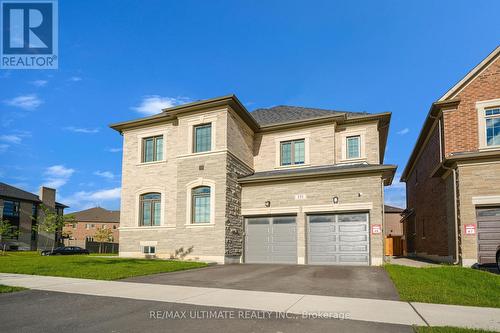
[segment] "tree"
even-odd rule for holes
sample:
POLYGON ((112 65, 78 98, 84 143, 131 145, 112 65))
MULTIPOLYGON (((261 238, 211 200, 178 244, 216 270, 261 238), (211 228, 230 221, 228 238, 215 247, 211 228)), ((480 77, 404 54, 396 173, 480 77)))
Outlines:
POLYGON ((102 227, 97 229, 93 237, 96 241, 100 243, 99 246, 99 253, 103 252, 102 251, 102 243, 104 242, 108 242, 112 240, 112 231, 111 229, 102 227))
MULTIPOLYGON (((70 215, 60 215, 52 209, 42 204, 40 207, 41 211, 39 216, 37 220, 37 224, 33 227, 37 234, 40 234, 40 232, 44 232, 50 235, 54 235, 58 232, 62 232, 64 225, 70 224, 74 222, 74 216, 70 215)), ((52 250, 54 250, 56 239, 54 239, 52 243, 52 250)), ((45 243, 45 247, 47 246, 48 238, 46 238, 45 243)))
POLYGON ((3 240, 5 240, 14 238, 18 236, 20 232, 13 226, 12 226, 8 220, 1 219, 0 222, 0 242, 3 244, 2 249, 2 255, 5 255, 5 253, 7 242, 3 240))

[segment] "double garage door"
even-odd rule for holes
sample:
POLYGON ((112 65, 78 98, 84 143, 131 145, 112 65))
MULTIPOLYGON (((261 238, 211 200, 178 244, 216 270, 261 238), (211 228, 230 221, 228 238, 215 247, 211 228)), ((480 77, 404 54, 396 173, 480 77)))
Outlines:
MULTIPOLYGON (((307 215, 307 263, 312 264, 343 265, 369 265, 369 225, 367 213, 350 213, 348 214, 331 214, 307 215)), ((297 225, 295 216, 273 216, 271 217, 246 218, 245 259, 246 263, 280 263, 297 264, 297 225)))

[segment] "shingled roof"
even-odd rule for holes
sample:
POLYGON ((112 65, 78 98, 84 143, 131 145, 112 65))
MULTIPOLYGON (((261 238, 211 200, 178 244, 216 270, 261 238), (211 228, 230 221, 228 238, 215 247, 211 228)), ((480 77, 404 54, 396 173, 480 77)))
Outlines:
POLYGON ((71 213, 70 215, 74 216, 76 222, 109 222, 120 223, 120 211, 115 211, 107 210, 103 208, 99 207, 96 207, 77 212, 71 213))
POLYGON ((342 111, 313 108, 281 105, 269 108, 259 108, 250 113, 260 126, 292 122, 302 120, 306 120, 346 114, 348 118, 352 118, 352 117, 368 115, 370 113, 364 112, 348 112, 342 111))
MULTIPOLYGON (((2 182, 0 182, 0 197, 4 197, 8 198, 15 199, 37 203, 41 203, 39 196, 2 182)), ((61 207, 69 207, 65 205, 57 202, 56 201, 56 206, 61 207)))

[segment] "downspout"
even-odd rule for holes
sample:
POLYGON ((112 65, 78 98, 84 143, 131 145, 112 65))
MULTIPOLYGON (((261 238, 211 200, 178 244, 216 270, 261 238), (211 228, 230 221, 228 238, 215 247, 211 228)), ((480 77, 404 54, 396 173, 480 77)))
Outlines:
POLYGON ((442 121, 441 117, 438 118, 439 143, 439 148, 440 162, 445 170, 451 170, 453 177, 453 192, 454 214, 455 238, 455 259, 453 263, 456 266, 459 262, 459 232, 458 217, 457 194, 457 184, 456 186, 457 179, 456 172, 456 168, 452 168, 445 166, 443 162, 444 160, 443 154, 442 135, 442 121))

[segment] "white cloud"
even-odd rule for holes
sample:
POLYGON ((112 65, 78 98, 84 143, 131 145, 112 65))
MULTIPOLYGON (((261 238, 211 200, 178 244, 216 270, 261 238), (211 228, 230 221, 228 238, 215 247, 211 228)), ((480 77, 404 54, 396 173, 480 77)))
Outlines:
POLYGON ((9 100, 4 100, 4 103, 11 106, 21 108, 27 110, 34 110, 40 106, 43 102, 42 100, 38 98, 36 94, 32 94, 28 95, 21 95, 9 100))
POLYGON ((95 171, 94 174, 95 175, 108 179, 114 179, 115 177, 115 176, 112 172, 108 171, 95 171))
POLYGON ((76 210, 88 208, 98 206, 103 206, 103 204, 117 202, 120 198, 121 192, 121 188, 117 187, 117 188, 106 189, 102 189, 95 191, 80 191, 66 197, 60 197, 59 201, 71 207, 71 210, 76 210))
POLYGON ((140 105, 132 108, 134 110, 139 113, 146 115, 151 115, 161 113, 163 108, 167 108, 186 103, 190 102, 190 99, 183 97, 176 97, 178 98, 170 97, 164 97, 157 95, 150 95, 144 97, 140 105))
POLYGON ((106 151, 114 153, 121 152, 122 150, 122 148, 106 148, 106 151))
POLYGON ((81 81, 82 79, 81 77, 77 76, 73 76, 69 78, 69 81, 76 82, 81 81))
POLYGON ((48 80, 34 80, 29 83, 37 87, 44 87, 48 84, 48 80))
POLYGON ((405 134, 409 133, 410 129, 409 131, 409 128, 403 128, 403 129, 397 132, 397 134, 401 135, 405 135, 405 134))
POLYGON ((83 128, 72 126, 67 126, 69 127, 64 127, 64 130, 71 131, 71 132, 89 134, 94 134, 99 132, 99 129, 97 128, 83 128))
POLYGON ((46 178, 43 184, 45 186, 58 189, 67 183, 75 171, 75 169, 67 168, 63 165, 56 165, 49 167, 45 170, 44 174, 46 178))
POLYGON ((23 141, 22 140, 21 136, 17 135, 4 135, 0 136, 0 141, 8 142, 14 144, 19 144, 23 141))

